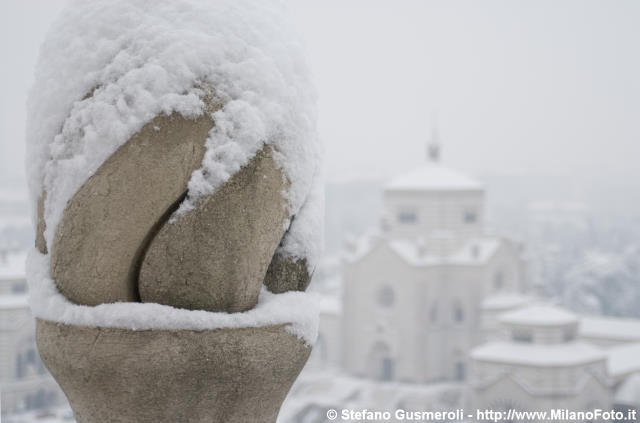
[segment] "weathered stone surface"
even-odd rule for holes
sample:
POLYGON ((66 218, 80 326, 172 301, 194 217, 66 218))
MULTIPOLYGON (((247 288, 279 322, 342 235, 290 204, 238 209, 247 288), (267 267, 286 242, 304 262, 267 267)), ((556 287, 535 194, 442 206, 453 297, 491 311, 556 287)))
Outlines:
POLYGON ((224 329, 205 331, 179 331, 157 330, 134 331, 122 329, 72 326, 37 319, 36 337, 42 360, 57 380, 70 401, 78 423, 145 423, 180 422, 275 423, 280 406, 291 386, 307 360, 310 350, 301 340, 285 331, 283 325, 256 328, 224 329))
POLYGON ((165 224, 151 242, 142 263, 139 279, 139 288, 141 301, 166 304, 182 308, 232 312, 245 311, 255 306, 267 268, 284 233, 284 225, 288 215, 286 207, 287 202, 282 193, 288 186, 282 172, 276 165, 272 156, 272 148, 267 146, 257 153, 249 162, 213 193, 199 201, 195 209, 180 217, 175 222, 165 224))
POLYGON ((138 301, 137 278, 142 253, 154 233, 184 196, 189 178, 194 170, 200 167, 205 149, 204 143, 214 123, 208 112, 196 119, 187 119, 175 113, 156 117, 115 152, 82 186, 68 203, 56 231, 51 250, 51 274, 61 292, 73 302, 90 305, 120 301, 138 301))
POLYGON ((291 258, 276 253, 273 257, 268 269, 263 283, 268 288, 270 292, 277 293, 282 293, 295 290, 300 291, 305 291, 310 283, 312 275, 308 271, 306 259, 299 259, 295 261, 291 258))

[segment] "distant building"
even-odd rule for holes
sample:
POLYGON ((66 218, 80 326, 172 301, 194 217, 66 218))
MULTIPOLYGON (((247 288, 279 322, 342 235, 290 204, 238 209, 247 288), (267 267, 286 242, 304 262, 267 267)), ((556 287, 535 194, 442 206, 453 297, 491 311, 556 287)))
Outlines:
POLYGON ((498 322, 505 327, 503 340, 486 343, 473 349, 471 353, 472 369, 472 409, 506 410, 511 409, 532 411, 558 409, 580 410, 611 409, 612 401, 612 382, 607 370, 607 354, 599 348, 578 338, 579 318, 572 313, 554 306, 534 304, 501 315, 498 322))
POLYGON ((65 397, 40 360, 35 343, 34 320, 30 312, 27 299, 27 290, 24 267, 26 254, 22 253, 0 252, 0 259, 0 408, 2 416, 28 410, 42 409, 54 405, 64 403, 65 397))
POLYGON ((622 381, 621 385, 617 387, 614 398, 614 405, 616 410, 624 412, 631 409, 636 409, 636 416, 640 416, 640 373, 635 373, 622 381))
MULTIPOLYGON (((346 239, 340 278, 323 275, 323 265, 316 276, 332 287, 320 299, 320 333, 307 367, 291 391, 278 421, 287 422, 324 422, 326 409, 425 410, 484 409, 549 410, 555 408, 577 410, 640 408, 640 320, 576 315, 532 294, 521 245, 506 238, 488 235, 484 228, 484 188, 478 181, 440 164, 437 144, 430 147, 429 163, 391 180, 384 188, 382 226, 357 239, 346 239)), ((540 204, 529 210, 547 231, 584 226, 582 206, 564 204, 562 219, 553 219, 556 208, 540 204)), ((327 268, 336 267, 332 259, 327 268)))
MULTIPOLYGON (((632 343, 640 343, 640 320, 636 319, 599 316, 582 316, 579 330, 581 338, 594 344, 606 348, 628 345, 632 343)), ((638 354, 639 358, 640 361, 640 354, 638 354)))
POLYGON ((516 294, 526 289, 525 269, 520 245, 507 239, 486 234, 484 227, 484 188, 479 182, 439 163, 439 146, 433 143, 429 148, 429 161, 419 168, 395 178, 385 186, 383 196, 384 213, 381 230, 347 244, 343 272, 342 321, 342 367, 351 374, 378 380, 410 382, 461 381, 467 378, 469 350, 482 341, 481 324, 481 306, 484 298, 495 293, 516 294))
MULTIPOLYGON (((365 409, 391 412, 389 422, 408 421, 405 419, 396 419, 393 411, 399 409, 419 412, 429 410, 451 410, 464 408, 464 396, 458 384, 453 382, 436 384, 412 384, 388 382, 384 383, 346 376, 338 372, 326 370, 322 372, 303 372, 294 385, 278 417, 278 423, 302 422, 307 423, 328 423, 327 410, 334 409, 339 411, 343 409, 360 410, 365 409)), ((339 419, 335 421, 346 421, 339 419)))
POLYGON ((521 294, 505 293, 498 293, 484 299, 481 305, 481 335, 483 342, 499 340, 504 337, 505 328, 500 322, 500 316, 506 312, 520 308, 529 304, 535 301, 533 297, 521 294))

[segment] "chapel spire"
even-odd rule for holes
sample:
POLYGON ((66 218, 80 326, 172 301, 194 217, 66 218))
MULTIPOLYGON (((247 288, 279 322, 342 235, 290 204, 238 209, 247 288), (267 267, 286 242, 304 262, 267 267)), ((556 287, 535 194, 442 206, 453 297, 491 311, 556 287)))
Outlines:
POLYGON ((441 147, 439 141, 437 123, 437 119, 434 114, 432 121, 431 135, 427 144, 427 156, 428 162, 436 164, 440 162, 441 147))

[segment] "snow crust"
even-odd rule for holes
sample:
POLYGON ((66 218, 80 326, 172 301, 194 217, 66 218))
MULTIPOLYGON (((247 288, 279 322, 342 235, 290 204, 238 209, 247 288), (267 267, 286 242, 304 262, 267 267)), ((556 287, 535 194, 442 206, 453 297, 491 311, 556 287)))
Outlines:
POLYGON ((49 256, 41 254, 34 249, 29 252, 27 260, 27 279, 29 283, 29 303, 35 316, 46 320, 68 324, 122 328, 134 330, 156 329, 161 330, 208 330, 226 328, 259 327, 270 325, 286 324, 285 330, 301 339, 308 345, 313 345, 316 341, 319 321, 317 303, 311 294, 297 291, 274 295, 263 288, 257 305, 249 311, 238 313, 210 312, 201 310, 189 310, 153 303, 136 303, 130 302, 104 304, 96 306, 85 306, 72 303, 58 291, 53 280, 49 277, 49 256))
POLYGON ((51 28, 41 48, 33 86, 28 99, 27 137, 27 170, 33 211, 43 190, 47 192, 44 216, 46 224, 45 239, 49 248, 66 204, 80 187, 112 153, 158 114, 180 113, 188 119, 204 114, 205 87, 212 87, 223 106, 212 115, 216 125, 209 134, 202 166, 190 179, 187 198, 177 213, 186 213, 196 205, 199 198, 212 192, 242 167, 266 143, 273 145, 278 154, 276 160, 292 184, 286 195, 290 213, 295 216, 280 252, 295 258, 306 258, 310 267, 314 266, 321 243, 322 225, 322 188, 319 170, 321 150, 316 131, 316 96, 301 45, 281 3, 277 1, 253 0, 160 0, 152 2, 145 0, 76 0, 71 2, 51 28))

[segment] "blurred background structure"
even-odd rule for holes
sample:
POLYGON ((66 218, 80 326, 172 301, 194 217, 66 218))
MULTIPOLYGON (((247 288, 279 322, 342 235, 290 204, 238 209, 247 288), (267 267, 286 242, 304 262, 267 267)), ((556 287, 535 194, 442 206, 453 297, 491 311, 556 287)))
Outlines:
MULTIPOLYGON (((314 286, 322 306, 320 335, 307 368, 292 391, 283 411, 283 422, 325 422, 327 409, 413 410, 540 410, 563 409, 587 411, 597 409, 626 411, 640 408, 640 319, 575 313, 559 298, 551 296, 544 284, 532 283, 530 264, 546 265, 542 257, 533 257, 523 244, 486 231, 484 221, 484 189, 481 183, 442 164, 431 153, 427 164, 394 178, 382 187, 381 221, 358 237, 347 237, 338 259, 328 259, 314 286)), ((533 233, 549 220, 558 231, 569 232, 583 218, 560 211, 546 211, 542 224, 538 214, 525 215, 524 225, 533 233)), ((568 243, 561 247, 582 248, 568 243)))
MULTIPOLYGON (((459 408, 527 409, 615 407, 619 409, 640 408, 640 206, 640 129, 637 118, 640 106, 640 4, 633 1, 473 1, 295 0, 288 3, 306 41, 319 95, 320 132, 326 146, 326 255, 311 284, 322 306, 320 336, 311 360, 283 406, 281 422, 324 422, 327 408, 443 410, 459 408), (430 135, 437 124, 438 138, 430 135)), ((0 51, 6 59, 0 74, 0 286, 0 387, 3 422, 69 422, 74 418, 35 353, 24 283, 24 253, 32 241, 23 170, 24 105, 39 45, 64 0, 4 1, 0 5, 0 51)))

